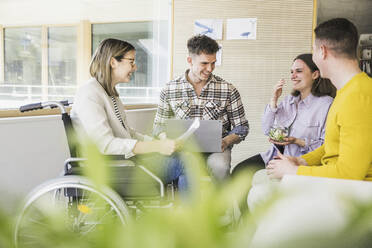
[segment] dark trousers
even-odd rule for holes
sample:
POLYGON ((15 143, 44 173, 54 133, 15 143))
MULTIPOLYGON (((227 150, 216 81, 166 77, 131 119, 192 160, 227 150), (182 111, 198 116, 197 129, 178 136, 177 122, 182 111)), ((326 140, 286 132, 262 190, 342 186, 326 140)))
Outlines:
POLYGON ((232 172, 232 175, 233 177, 237 175, 241 172, 249 169, 250 170, 256 171, 265 168, 265 164, 260 154, 257 154, 241 162, 235 166, 232 172))
MULTIPOLYGON (((232 174, 233 178, 235 176, 242 171, 249 169, 252 171, 256 171, 261 169, 265 169, 265 163, 262 158, 260 154, 257 154, 241 162, 235 166, 231 174, 232 174)), ((281 153, 284 153, 284 146, 279 145, 275 145, 281 153)))

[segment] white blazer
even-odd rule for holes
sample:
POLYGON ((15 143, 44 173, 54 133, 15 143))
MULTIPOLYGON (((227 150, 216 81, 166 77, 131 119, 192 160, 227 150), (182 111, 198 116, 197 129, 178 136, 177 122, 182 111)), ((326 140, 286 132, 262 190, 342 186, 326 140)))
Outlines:
POLYGON ((144 136, 136 132, 128 126, 122 102, 118 97, 115 97, 120 114, 126 128, 123 127, 123 126, 115 114, 114 105, 111 98, 96 79, 92 78, 78 89, 74 101, 71 112, 71 117, 74 127, 79 135, 80 138, 86 135, 94 141, 102 154, 112 154, 123 155, 127 158, 134 156, 133 149, 138 139, 144 140, 144 136))

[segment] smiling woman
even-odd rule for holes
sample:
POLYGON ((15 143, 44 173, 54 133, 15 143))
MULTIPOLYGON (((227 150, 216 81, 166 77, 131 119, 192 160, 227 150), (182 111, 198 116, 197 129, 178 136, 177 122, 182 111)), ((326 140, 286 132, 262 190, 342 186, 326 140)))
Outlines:
MULTIPOLYGON (((232 174, 235 177, 243 172, 247 170, 256 170, 263 169, 268 165, 269 161, 282 154, 293 156, 299 156, 314 150, 323 144, 325 132, 325 123, 329 108, 333 100, 335 93, 335 89, 329 80, 324 79, 320 77, 319 70, 312 60, 312 54, 301 54, 294 59, 291 69, 291 80, 293 84, 293 91, 291 95, 285 97, 284 100, 277 104, 278 100, 282 94, 282 90, 285 83, 284 79, 279 80, 274 86, 271 99, 265 110, 262 121, 262 127, 265 135, 269 136, 269 142, 273 144, 268 151, 257 154, 241 162, 234 167, 232 174), (277 137, 272 136, 273 130, 285 130, 285 135, 281 135, 281 139, 272 139, 277 137)), ((247 207, 246 202, 241 202, 240 206, 242 211, 246 211, 247 207)), ((260 170, 257 175, 266 174, 265 170, 260 170)))
POLYGON ((285 137, 281 140, 268 139, 273 145, 267 152, 263 152, 247 159, 237 165, 233 171, 234 175, 250 167, 265 168, 268 162, 278 155, 278 150, 285 155, 294 156, 300 156, 316 149, 324 142, 325 124, 328 111, 335 95, 336 90, 329 80, 321 78, 319 70, 312 60, 312 54, 301 54, 294 59, 291 69, 291 80, 293 84, 293 90, 291 95, 285 97, 283 101, 277 104, 279 98, 282 94, 282 90, 285 82, 282 78, 275 84, 270 102, 266 107, 263 118, 262 123, 264 134, 270 136, 270 132, 273 127, 284 129, 288 132, 288 137, 285 137))
POLYGON ((74 126, 77 131, 81 144, 84 144, 86 137, 90 138, 97 146, 101 153, 106 154, 123 155, 123 158, 136 161, 140 160, 142 165, 148 167, 165 183, 169 183, 178 178, 178 186, 181 191, 185 191, 187 187, 186 179, 183 173, 183 164, 175 153, 176 149, 176 141, 167 139, 161 140, 152 140, 152 138, 137 132, 129 126, 124 109, 123 105, 116 90, 115 86, 121 83, 129 83, 133 74, 137 68, 135 62, 136 51, 133 45, 125 41, 111 38, 102 41, 97 48, 90 63, 90 74, 93 77, 80 87, 77 92, 75 97, 75 101, 71 111, 71 116, 74 126), (154 159, 162 162, 154 163, 154 159), (149 152, 154 154, 146 156, 149 152))
POLYGON ((137 69, 137 67, 135 63, 135 57, 136 53, 134 49, 126 53, 126 57, 122 57, 125 55, 121 55, 116 57, 111 58, 110 63, 112 70, 112 84, 115 86, 120 83, 129 83, 133 74, 137 69))

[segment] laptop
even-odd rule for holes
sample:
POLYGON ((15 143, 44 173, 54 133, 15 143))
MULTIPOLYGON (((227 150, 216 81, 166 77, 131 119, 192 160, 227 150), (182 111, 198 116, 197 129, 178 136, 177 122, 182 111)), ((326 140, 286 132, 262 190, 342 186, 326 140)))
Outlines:
MULTIPOLYGON (((199 127, 195 131, 189 138, 185 139, 183 149, 188 151, 197 152, 209 153, 216 152, 222 152, 221 148, 222 136, 222 120, 199 120, 199 127)), ((166 121, 166 128, 165 130, 168 138, 173 139, 177 139, 187 131, 194 121, 193 119, 182 120, 178 119, 170 119, 166 121)))

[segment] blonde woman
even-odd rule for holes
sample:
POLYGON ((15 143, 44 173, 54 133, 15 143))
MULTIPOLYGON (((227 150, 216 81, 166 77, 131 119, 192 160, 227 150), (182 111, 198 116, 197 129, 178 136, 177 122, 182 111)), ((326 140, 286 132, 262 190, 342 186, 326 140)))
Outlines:
POLYGON ((94 141, 102 154, 108 154, 123 155, 125 159, 138 160, 161 178, 165 184, 178 178, 179 189, 182 190, 186 189, 187 185, 186 179, 183 173, 183 166, 180 160, 173 154, 176 150, 176 141, 167 139, 163 140, 153 140, 149 137, 141 134, 137 132, 128 125, 125 114, 123 105, 115 88, 120 83, 129 83, 133 73, 137 70, 137 66, 135 62, 136 51, 133 45, 125 41, 110 38, 102 41, 99 45, 94 54, 90 64, 90 74, 92 78, 79 88, 76 94, 71 113, 72 120, 79 133, 84 133, 94 141))

